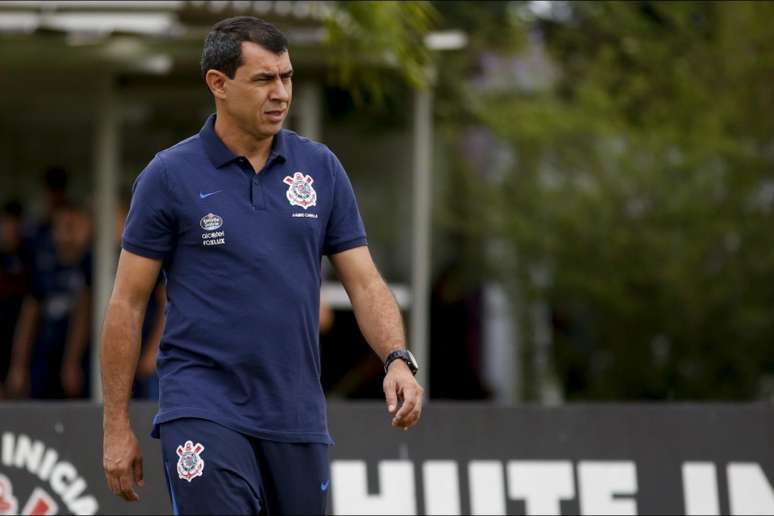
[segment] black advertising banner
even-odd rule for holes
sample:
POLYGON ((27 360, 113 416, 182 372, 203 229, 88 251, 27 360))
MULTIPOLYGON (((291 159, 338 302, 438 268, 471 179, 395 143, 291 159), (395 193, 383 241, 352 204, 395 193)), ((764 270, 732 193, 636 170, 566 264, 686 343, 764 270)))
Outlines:
MULTIPOLYGON (((331 450, 330 514, 774 514, 774 407, 767 404, 729 405, 571 405, 558 408, 528 407, 509 408, 490 405, 436 402, 429 405, 419 426, 407 432, 392 428, 383 403, 330 403, 329 425, 336 444, 331 450)), ((101 467, 101 407, 86 403, 0 404, 0 514, 152 514, 172 512, 162 473, 158 442, 148 436, 155 405, 148 403, 133 405, 132 418, 145 456, 145 483, 139 503, 126 503, 109 493, 101 467)), ((206 476, 206 442, 197 464, 206 476)))
POLYGON ((391 429, 383 407, 350 405, 330 407, 330 426, 338 443, 333 454, 331 507, 338 514, 774 514, 774 445, 774 407, 767 405, 572 405, 559 408, 520 407, 510 409, 479 405, 434 403, 427 409, 420 426, 407 432, 391 429))
POLYGON ((145 483, 139 502, 130 504, 114 496, 108 488, 102 469, 102 407, 90 403, 72 402, 49 402, 45 403, 0 403, 0 514, 138 514, 171 513, 170 504, 161 467, 160 451, 157 442, 148 437, 155 408, 153 404, 132 406, 132 420, 143 450, 145 483))

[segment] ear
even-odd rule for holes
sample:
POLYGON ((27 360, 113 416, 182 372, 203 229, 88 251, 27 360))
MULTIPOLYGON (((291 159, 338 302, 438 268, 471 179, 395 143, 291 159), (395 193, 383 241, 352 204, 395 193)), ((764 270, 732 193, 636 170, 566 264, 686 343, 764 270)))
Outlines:
POLYGON ((221 99, 225 99, 226 95, 225 84, 228 78, 224 73, 210 68, 206 73, 205 78, 207 85, 214 97, 221 99))

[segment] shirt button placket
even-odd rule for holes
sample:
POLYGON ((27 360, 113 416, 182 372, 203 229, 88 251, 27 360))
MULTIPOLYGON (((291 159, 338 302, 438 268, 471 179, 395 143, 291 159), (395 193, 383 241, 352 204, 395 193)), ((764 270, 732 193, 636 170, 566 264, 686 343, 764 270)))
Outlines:
POLYGON ((255 173, 254 169, 248 160, 243 157, 239 157, 237 161, 239 166, 246 175, 250 177, 250 198, 251 206, 253 211, 261 210, 265 209, 265 204, 262 186, 259 175, 255 173))
POLYGON ((256 210, 265 210, 265 201, 263 188, 262 181, 260 175, 256 174, 251 183, 252 187, 252 194, 253 208, 256 210))

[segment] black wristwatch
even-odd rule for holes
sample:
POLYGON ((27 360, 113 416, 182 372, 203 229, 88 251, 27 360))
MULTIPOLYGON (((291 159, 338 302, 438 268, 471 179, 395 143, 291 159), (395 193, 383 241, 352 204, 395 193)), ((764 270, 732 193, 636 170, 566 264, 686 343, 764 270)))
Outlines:
POLYGON ((384 362, 384 369, 386 374, 390 365, 394 360, 399 359, 405 361, 413 375, 417 375, 416 374, 419 368, 415 358, 411 352, 405 349, 401 349, 390 353, 386 358, 384 362))

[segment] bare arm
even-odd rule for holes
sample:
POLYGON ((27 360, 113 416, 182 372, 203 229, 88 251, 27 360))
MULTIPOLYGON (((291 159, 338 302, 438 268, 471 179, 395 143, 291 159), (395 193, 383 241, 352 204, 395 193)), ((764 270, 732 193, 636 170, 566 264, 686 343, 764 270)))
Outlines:
POLYGON ((320 299, 319 314, 320 326, 319 330, 320 334, 326 334, 332 328, 334 319, 334 313, 331 307, 328 303, 326 299, 321 294, 320 299))
MULTIPOLYGON (((397 302, 373 263, 369 249, 364 246, 348 250, 332 256, 331 260, 352 303, 355 315, 362 333, 371 347, 383 361, 393 351, 405 348, 406 337, 402 319, 397 302)), ((383 384, 389 413, 394 414, 392 425, 407 429, 417 423, 421 413, 423 389, 416 381, 405 362, 396 359, 390 366, 383 384), (398 402, 402 402, 402 406, 398 409, 398 402)))
POLYGON ((147 341, 145 349, 140 358, 138 370, 138 375, 143 378, 149 378, 155 371, 155 363, 164 327, 165 317, 166 291, 165 287, 160 285, 154 290, 153 295, 156 299, 157 307, 156 313, 154 317, 153 327, 147 341))
POLYGON ((81 363, 82 358, 88 344, 91 309, 91 290, 85 287, 78 296, 78 301, 76 307, 71 316, 71 322, 68 332, 63 360, 61 377, 64 390, 69 397, 78 397, 83 391, 83 377, 81 363))
POLYGON ((332 256, 331 260, 342 283, 350 298, 358 324, 367 342, 382 361, 393 351, 405 348, 406 337, 402 319, 397 303, 373 262, 368 248, 364 246, 345 251, 332 256))
POLYGON ((11 359, 6 386, 8 397, 23 397, 28 394, 29 384, 29 362, 40 316, 40 304, 34 297, 27 295, 23 303, 17 321, 14 335, 11 359))
POLYGON ((142 458, 137 440, 131 428, 128 411, 131 389, 139 355, 142 324, 149 296, 153 291, 162 261, 145 258, 123 250, 120 256, 113 292, 109 301, 104 322, 101 346, 101 362, 104 402, 103 425, 104 435, 103 466, 112 492, 130 501, 139 500, 133 483, 142 484, 142 458))

